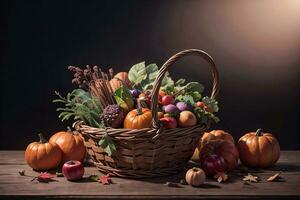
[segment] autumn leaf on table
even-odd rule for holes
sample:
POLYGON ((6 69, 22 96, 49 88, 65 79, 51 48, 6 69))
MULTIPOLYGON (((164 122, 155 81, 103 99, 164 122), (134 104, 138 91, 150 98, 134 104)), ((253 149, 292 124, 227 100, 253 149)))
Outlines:
POLYGON ((282 172, 279 172, 271 176, 266 180, 269 182, 275 181, 283 178, 281 176, 280 177, 281 173, 282 172))
POLYGON ((97 175, 91 175, 90 174, 89 179, 95 182, 98 182, 99 180, 99 176, 97 175))
POLYGON ((25 170, 20 170, 22 171, 19 171, 20 176, 25 176, 25 170))
POLYGON ((215 176, 214 174, 214 178, 218 180, 216 181, 220 182, 218 183, 225 182, 228 180, 228 175, 224 172, 218 172, 215 176))
POLYGON ((256 182, 258 182, 258 177, 256 176, 254 176, 251 174, 249 172, 247 176, 244 176, 243 181, 256 182))
POLYGON ((108 185, 112 182, 111 181, 109 174, 107 175, 103 175, 99 177, 99 182, 103 184, 104 185, 108 185))
POLYGON ((64 176, 63 173, 57 172, 56 171, 56 176, 59 177, 63 177, 64 176))
POLYGON ((36 177, 36 178, 39 182, 43 182, 47 183, 54 180, 53 179, 55 176, 54 175, 47 172, 41 172, 39 176, 36 177))

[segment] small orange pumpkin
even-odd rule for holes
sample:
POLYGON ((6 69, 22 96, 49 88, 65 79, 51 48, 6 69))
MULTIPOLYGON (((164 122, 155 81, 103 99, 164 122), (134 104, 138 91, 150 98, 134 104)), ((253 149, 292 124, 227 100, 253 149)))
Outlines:
POLYGON ((151 126, 152 118, 152 114, 150 109, 146 108, 139 108, 131 111, 127 114, 124 120, 124 128, 133 129, 137 129, 148 128, 151 126))
POLYGON ((199 161, 199 155, 202 147, 208 142, 212 140, 215 140, 220 139, 225 140, 234 144, 234 139, 230 133, 226 132, 223 130, 213 130, 209 132, 205 132, 201 138, 199 140, 196 148, 192 157, 192 160, 197 161, 199 161))
POLYGON ((128 77, 128 73, 126 72, 121 72, 117 73, 114 77, 114 78, 121 80, 126 86, 130 88, 132 84, 128 77))
POLYGON ((238 164, 239 154, 237 149, 233 143, 225 140, 218 139, 216 140, 212 140, 205 144, 202 148, 200 154, 200 162, 203 162, 208 155, 214 154, 218 155, 224 158, 226 165, 226 171, 230 171, 236 168, 238 164))
POLYGON ((122 85, 123 87, 123 84, 121 80, 114 78, 109 81, 111 87, 114 93, 118 88, 120 88, 122 85))
POLYGON ((59 146, 63 153, 62 160, 63 163, 70 160, 75 160, 80 161, 82 162, 85 157, 86 153, 86 149, 84 145, 83 139, 80 136, 78 132, 69 130, 70 131, 62 131, 58 132, 55 134, 50 138, 50 142, 55 143, 59 146))
POLYGON ((255 132, 251 132, 246 134, 240 138, 237 144, 238 149, 240 154, 240 159, 242 163, 246 166, 251 167, 259 167, 264 168, 269 167, 275 164, 278 160, 280 156, 280 146, 277 140, 272 134, 268 133, 263 133, 261 129, 259 129, 255 132))
POLYGON ((60 164, 62 156, 62 153, 59 147, 55 143, 47 142, 43 136, 42 134, 39 134, 40 141, 38 142, 33 142, 28 145, 25 152, 25 159, 28 165, 34 169, 37 170, 47 170, 55 168, 60 164))
POLYGON ((205 182, 206 176, 204 171, 203 170, 199 168, 193 167, 193 168, 188 170, 186 173, 185 178, 187 183, 192 186, 199 186, 205 182))

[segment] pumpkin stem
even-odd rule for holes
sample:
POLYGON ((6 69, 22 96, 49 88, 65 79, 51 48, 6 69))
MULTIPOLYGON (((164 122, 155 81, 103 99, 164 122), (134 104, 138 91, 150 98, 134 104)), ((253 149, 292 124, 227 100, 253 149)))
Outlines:
POLYGON ((67 126, 67 131, 71 133, 72 133, 72 130, 70 126, 67 126))
POLYGON ((47 141, 44 137, 42 133, 40 133, 38 134, 40 141, 40 143, 46 143, 47 141))
POLYGON ((194 167, 191 169, 195 172, 199 171, 198 170, 198 168, 194 167))
POLYGON ((142 109, 141 107, 140 107, 136 109, 137 111, 137 115, 142 115, 143 114, 142 109))
POLYGON ((258 130, 257 128, 256 135, 257 136, 262 136, 262 129, 260 127, 258 130))

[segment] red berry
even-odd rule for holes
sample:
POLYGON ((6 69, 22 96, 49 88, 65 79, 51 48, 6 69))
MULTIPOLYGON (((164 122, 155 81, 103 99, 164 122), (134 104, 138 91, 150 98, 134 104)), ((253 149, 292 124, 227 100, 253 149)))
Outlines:
POLYGON ((197 107, 204 108, 205 104, 203 102, 199 101, 196 103, 196 105, 197 107))
POLYGON ((174 104, 175 100, 171 95, 165 95, 167 96, 163 96, 161 101, 162 105, 165 105, 174 104))

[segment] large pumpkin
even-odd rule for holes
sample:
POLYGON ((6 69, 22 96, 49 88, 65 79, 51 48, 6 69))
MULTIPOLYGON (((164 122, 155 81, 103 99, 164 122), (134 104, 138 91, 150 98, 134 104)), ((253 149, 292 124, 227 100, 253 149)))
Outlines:
POLYGON ((148 128, 151 126, 152 118, 152 114, 150 109, 146 108, 137 108, 139 109, 135 109, 129 112, 125 118, 124 123, 124 128, 133 129, 137 129, 148 128))
POLYGON ((280 147, 278 142, 274 136, 273 138, 273 135, 269 133, 263 133, 261 129, 259 129, 255 132, 251 132, 246 134, 239 139, 237 146, 239 151, 240 157, 241 162, 245 165, 249 167, 259 167, 264 168, 269 167, 276 163, 278 160, 280 156, 280 147))
POLYGON ((205 132, 201 138, 199 140, 196 148, 192 157, 192 160, 197 161, 199 161, 199 154, 201 150, 202 147, 208 142, 212 140, 215 140, 220 139, 225 140, 234 144, 234 139, 230 133, 226 132, 223 130, 213 130, 209 132, 205 132))
POLYGON ((42 135, 43 134, 39 134, 40 140, 39 142, 33 142, 28 145, 25 152, 25 159, 28 165, 34 169, 37 170, 47 170, 55 168, 60 164, 62 156, 62 153, 60 149, 57 144, 49 142, 46 141, 42 135))
POLYGON ((85 157, 86 153, 86 149, 84 145, 83 139, 80 136, 78 132, 74 131, 60 131, 52 136, 49 141, 53 143, 55 143, 59 146, 63 153, 62 160, 64 162, 71 160, 75 160, 80 161, 82 162, 85 157))
POLYGON ((216 140, 212 140, 206 143, 202 148, 200 154, 200 162, 203 162, 206 158, 207 157, 213 154, 219 155, 220 156, 224 158, 226 165, 226 171, 230 171, 236 168, 238 163, 239 155, 238 151, 234 144, 231 142, 224 140, 218 139, 216 140))

